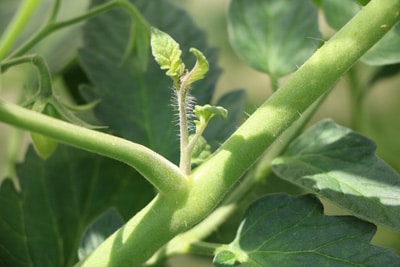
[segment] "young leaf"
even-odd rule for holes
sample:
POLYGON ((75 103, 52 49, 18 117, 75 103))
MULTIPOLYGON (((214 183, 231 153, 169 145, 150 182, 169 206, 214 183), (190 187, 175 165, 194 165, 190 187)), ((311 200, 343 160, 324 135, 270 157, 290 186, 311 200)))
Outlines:
MULTIPOLYGON (((125 51, 131 24, 130 18, 121 10, 115 9, 89 21, 84 28, 84 44, 79 55, 79 59, 92 84, 92 88, 83 90, 84 98, 89 101, 102 99, 95 109, 96 116, 102 125, 107 125, 112 133, 147 146, 172 161, 177 162, 179 158, 179 146, 175 124, 176 112, 171 107, 171 81, 169 77, 165 76, 152 57, 149 61, 147 71, 138 75, 135 66, 136 57, 131 53, 121 66, 121 59, 125 51)), ((187 51, 193 46, 202 51, 210 63, 210 70, 206 79, 197 81, 196 87, 202 90, 193 90, 192 94, 200 105, 210 103, 220 71, 217 65, 217 53, 207 45, 205 35, 198 28, 184 11, 178 9, 168 1, 160 0, 134 0, 133 3, 151 25, 161 29, 175 37, 183 51, 187 51)), ((189 53, 182 52, 182 60, 190 66, 195 65, 196 58, 189 53)), ((95 4, 106 2, 105 0, 94 0, 95 4)), ((207 141, 214 140, 210 137, 207 141)))
POLYGON ((228 16, 229 37, 232 45, 236 53, 242 57, 248 64, 257 70, 267 73, 276 79, 292 72, 298 68, 317 48, 320 37, 318 27, 317 8, 308 0, 282 0, 278 1, 272 0, 233 0, 230 5, 228 16))
POLYGON ((235 262, 243 266, 384 266, 390 266, 394 267, 400 265, 400 258, 392 251, 370 245, 369 243, 376 230, 375 226, 351 216, 342 216, 334 217, 323 215, 322 205, 312 195, 294 196, 279 194, 266 196, 253 203, 246 212, 240 226, 234 241, 228 245, 220 247, 214 260, 215 266, 235 266, 235 262))
POLYGON ((181 84, 182 82, 181 88, 185 90, 188 89, 190 85, 196 81, 203 79, 205 74, 208 72, 209 68, 209 64, 203 53, 195 48, 191 48, 190 51, 191 52, 196 56, 196 63, 192 70, 181 78, 181 84))
POLYGON ((194 109, 194 112, 196 116, 199 120, 195 121, 196 126, 199 126, 203 124, 207 125, 212 118, 216 115, 223 119, 227 118, 228 111, 224 108, 219 106, 212 106, 208 104, 207 104, 203 106, 196 105, 194 109))
POLYGON ((169 76, 176 82, 183 74, 185 70, 185 66, 182 62, 181 57, 182 52, 179 47, 179 44, 170 36, 166 33, 159 30, 153 27, 151 30, 151 43, 152 53, 156 61, 160 66, 164 70, 169 70, 165 73, 169 76))
POLYGON ((131 167, 112 160, 72 148, 60 146, 48 160, 44 161, 37 156, 32 148, 29 149, 24 162, 17 167, 20 187, 18 193, 10 180, 5 180, 0 186, 0 244, 7 244, 0 247, 0 265, 6 267, 22 267, 29 266, 38 267, 71 266, 78 261, 77 252, 80 239, 85 227, 103 212, 113 206, 119 211, 126 221, 151 200, 154 190, 139 174, 133 171, 131 167))
POLYGON ((244 90, 235 90, 224 95, 217 101, 216 105, 224 107, 229 111, 225 120, 211 120, 208 125, 203 135, 210 145, 213 151, 219 147, 237 128, 238 125, 242 122, 243 118, 243 112, 246 102, 246 96, 244 90))
POLYGON ((343 127, 337 125, 331 121, 323 121, 310 129, 293 142, 288 148, 284 155, 273 161, 273 171, 280 177, 303 187, 331 201, 338 206, 361 218, 393 229, 400 230, 400 175, 391 168, 375 155, 376 146, 372 141, 361 135, 343 127))

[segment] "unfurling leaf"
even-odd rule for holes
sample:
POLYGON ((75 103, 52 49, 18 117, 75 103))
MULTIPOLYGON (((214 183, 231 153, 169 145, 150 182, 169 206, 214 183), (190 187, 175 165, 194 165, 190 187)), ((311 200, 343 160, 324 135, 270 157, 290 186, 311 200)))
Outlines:
POLYGON ((160 66, 164 70, 169 70, 165 73, 169 76, 174 80, 174 86, 183 74, 184 74, 185 66, 182 62, 181 57, 182 52, 180 49, 179 45, 171 36, 166 33, 159 30, 153 27, 151 31, 151 43, 152 53, 156 61, 160 66))
POLYGON ((190 50, 196 57, 197 58, 196 63, 192 70, 181 78, 181 88, 185 90, 193 83, 196 81, 203 79, 205 74, 208 72, 209 68, 209 64, 202 52, 195 48, 191 48, 190 50))
POLYGON ((214 106, 207 104, 203 106, 196 105, 194 111, 194 112, 196 116, 199 120, 195 121, 196 126, 199 126, 203 124, 207 125, 210 120, 216 115, 222 118, 222 119, 226 119, 227 117, 228 112, 225 108, 218 106, 214 106))

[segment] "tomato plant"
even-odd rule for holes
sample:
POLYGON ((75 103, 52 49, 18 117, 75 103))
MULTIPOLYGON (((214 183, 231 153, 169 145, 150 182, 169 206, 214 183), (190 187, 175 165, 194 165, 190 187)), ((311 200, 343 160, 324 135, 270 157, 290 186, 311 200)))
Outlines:
POLYGON ((46 1, 30 0, 16 1, 0 0, 0 63, 2 88, 0 103, 0 121, 7 127, 8 136, 3 138, 0 197, 0 265, 6 266, 159 266, 176 255, 195 254, 209 256, 209 265, 224 266, 399 266, 400 196, 398 117, 394 110, 383 118, 364 107, 369 95, 390 81, 394 88, 399 88, 400 38, 400 0, 345 1, 325 0, 230 0, 227 18, 230 45, 243 62, 268 76, 273 94, 253 111, 246 110, 246 91, 232 90, 215 99, 216 85, 221 73, 218 63, 218 51, 207 43, 206 36, 183 8, 164 0, 136 0, 46 1), (315 123, 313 117, 341 77, 346 77, 350 98, 351 118, 346 128, 327 118, 315 123), (394 241, 370 243, 377 231, 389 231, 394 241), (16 89, 7 88, 14 69, 25 84, 16 89), (319 13, 334 31, 331 37, 323 33, 319 13), (21 130, 30 133, 32 144, 24 151, 21 130), (345 215, 329 214, 331 206, 339 208, 345 215), (25 153, 22 162, 18 162, 18 151, 25 153), (15 99, 5 100, 11 90, 15 99))

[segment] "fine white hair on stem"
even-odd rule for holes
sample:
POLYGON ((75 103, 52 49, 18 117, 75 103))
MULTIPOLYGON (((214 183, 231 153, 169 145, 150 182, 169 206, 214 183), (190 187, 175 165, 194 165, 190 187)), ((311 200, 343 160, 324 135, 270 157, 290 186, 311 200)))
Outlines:
POLYGON ((195 131, 195 126, 194 121, 196 118, 195 114, 194 113, 194 107, 196 103, 196 98, 193 96, 188 92, 187 94, 186 101, 186 111, 188 122, 188 129, 189 133, 191 133, 195 131))
MULTIPOLYGON (((196 98, 193 96, 189 94, 189 88, 188 90, 185 101, 185 105, 187 121, 188 125, 187 125, 189 133, 193 133, 195 130, 195 126, 194 121, 196 117, 193 111, 196 103, 196 98)), ((171 102, 170 106, 172 107, 174 113, 174 117, 173 122, 177 127, 177 135, 179 139, 180 137, 180 133, 179 126, 180 128, 179 114, 178 93, 180 92, 175 89, 172 89, 172 93, 171 102)))

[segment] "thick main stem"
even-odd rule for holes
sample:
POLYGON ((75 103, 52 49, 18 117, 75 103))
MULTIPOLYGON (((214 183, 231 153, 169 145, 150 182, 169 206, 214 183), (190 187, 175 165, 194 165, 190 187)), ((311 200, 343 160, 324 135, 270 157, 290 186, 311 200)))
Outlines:
POLYGON ((293 124, 310 105, 329 90, 348 69, 391 28, 399 21, 400 9, 400 0, 372 0, 366 7, 329 41, 314 54, 296 73, 233 134, 209 160, 198 167, 191 175, 192 188, 184 202, 177 206, 178 199, 157 199, 148 206, 138 215, 128 222, 129 227, 124 227, 103 243, 83 262, 78 266, 139 266, 162 245, 181 232, 185 231, 205 217, 218 205, 225 195, 247 169, 259 158, 268 146, 274 142, 289 126, 293 124), (151 230, 143 231, 146 224, 152 225, 151 230))

